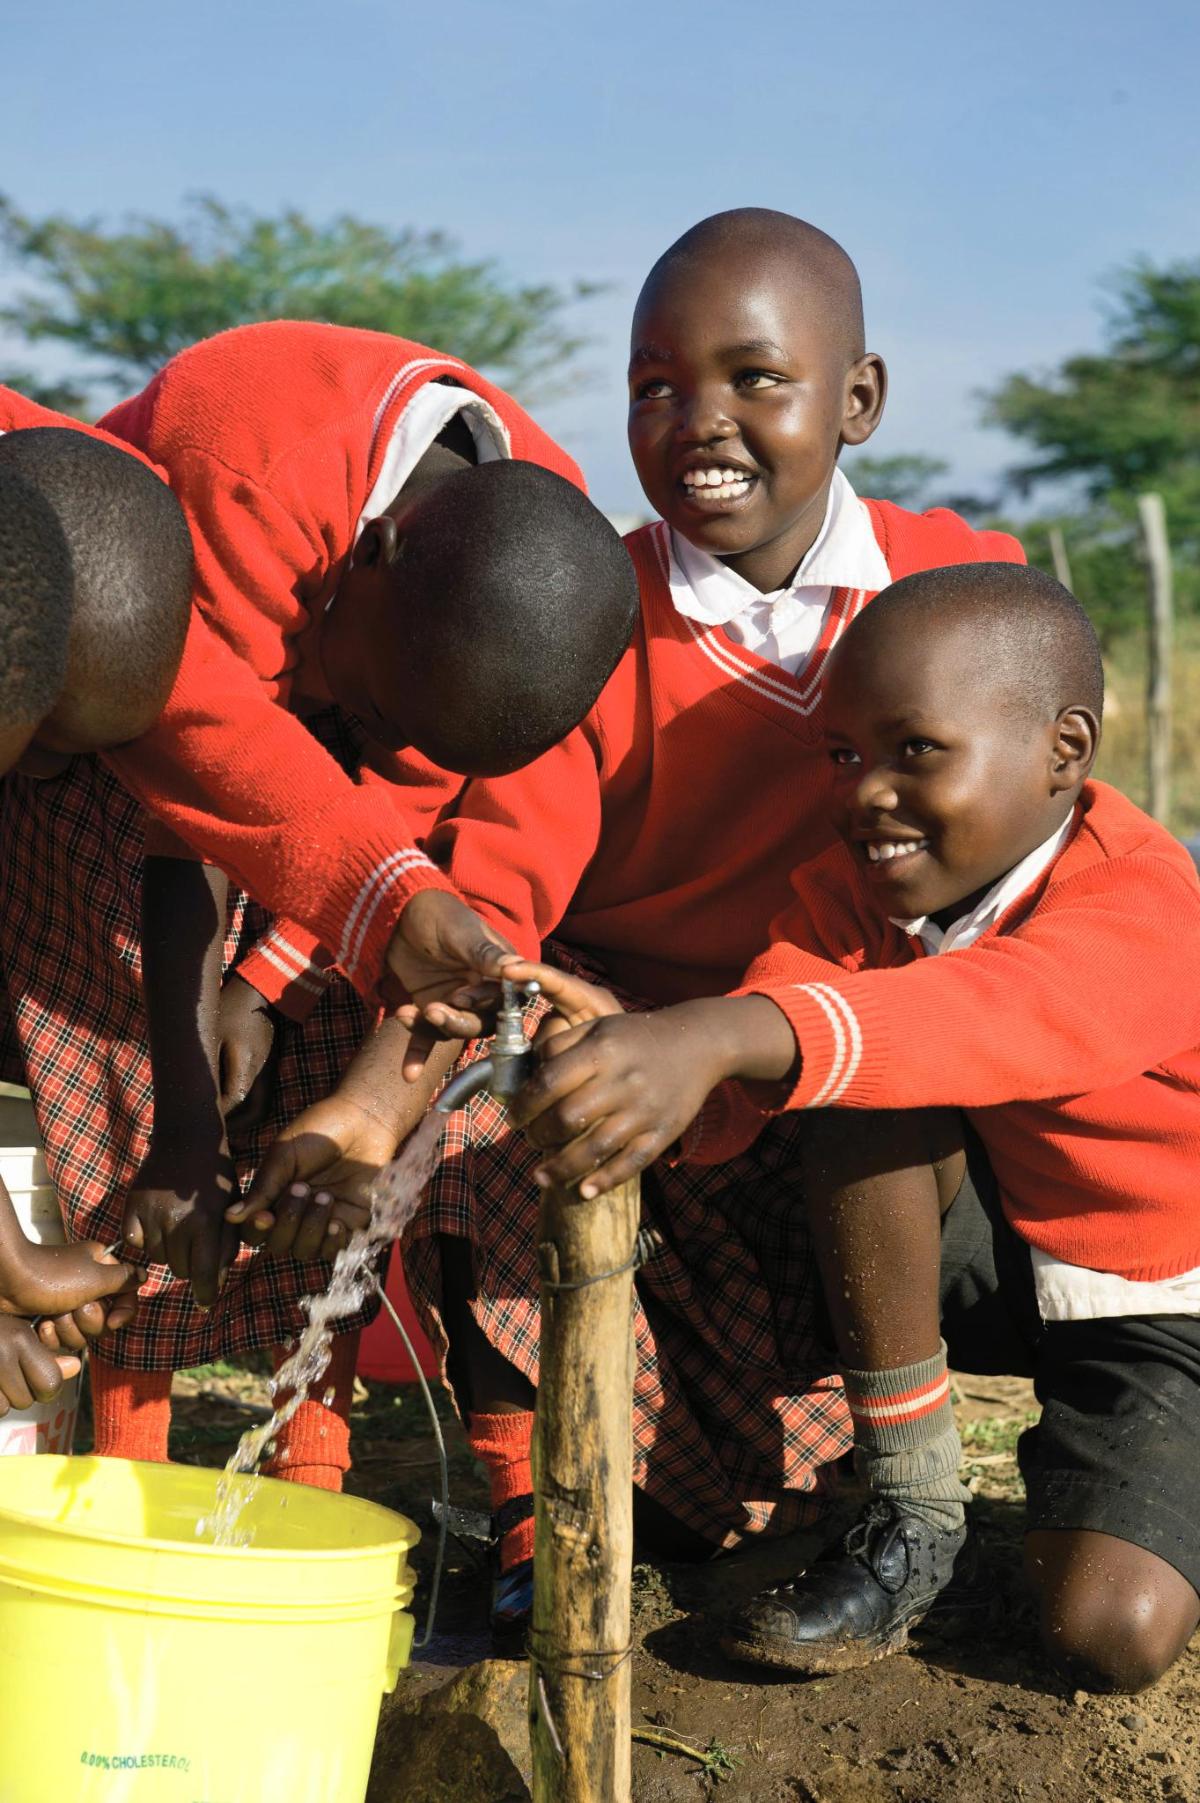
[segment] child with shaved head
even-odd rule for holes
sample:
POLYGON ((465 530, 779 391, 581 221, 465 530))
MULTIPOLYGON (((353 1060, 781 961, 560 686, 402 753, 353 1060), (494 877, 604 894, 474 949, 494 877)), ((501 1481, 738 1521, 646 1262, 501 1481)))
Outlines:
MULTIPOLYGON (((357 1054, 375 1072, 387 1025, 364 1045, 365 1007, 401 944, 410 988, 446 963, 458 981, 496 941, 418 847, 417 825, 471 773, 512 769, 554 744, 585 714, 629 640, 637 585, 621 540, 587 500, 577 468, 514 402, 458 360, 386 334, 280 321, 227 333, 183 353, 109 418, 112 465, 139 471, 172 512, 183 568, 133 503, 123 509, 68 467, 68 445, 38 478, 68 536, 75 625, 65 692, 79 704, 42 724, 5 797, 0 848, 10 889, 0 942, 19 1038, 53 1173, 73 1231, 124 1240, 152 1269, 136 1323, 92 1365, 96 1450, 139 1459, 166 1459, 173 1369, 283 1343, 303 1324, 302 1299, 327 1281, 319 1266, 244 1252, 226 1210, 278 1127, 329 1091, 357 1054), (168 659, 149 575, 174 595, 168 659), (398 744, 419 747, 419 780, 395 779, 398 744), (248 1079, 271 1053, 264 1080, 247 1099, 248 1079), (266 903, 299 918, 265 920, 266 903)), ((276 1450, 280 1475, 338 1488, 349 1459, 349 1409, 361 1312, 341 1322, 327 1379, 334 1405, 303 1404, 276 1450)), ((391 1156, 387 1076, 373 1111, 340 1097, 340 1139, 391 1156)), ((0 459, 32 467, 42 440, 83 436, 16 431, 0 442, 0 459)), ((302 1251, 336 1253, 340 1226, 317 1206, 302 1251)), ((30 730, 16 715, 13 756, 30 730)))
POLYGON ((794 874, 795 899, 734 995, 639 1018, 604 1019, 562 1035, 513 1112, 552 1153, 538 1180, 579 1181, 585 1198, 632 1174, 690 1126, 691 1157, 728 1159, 779 1111, 804 1111, 804 1180, 793 1201, 812 1229, 868 1502, 848 1538, 787 1586, 754 1599, 729 1627, 726 1650, 757 1663, 809 1673, 860 1665, 896 1650, 949 1578, 966 1529, 946 1365, 1033 1376, 1043 1414, 1018 1447, 1029 1505, 1025 1558, 1049 1652, 1085 1682, 1132 1690, 1156 1679, 1182 1651, 1200 1619, 1200 1226, 1193 1193, 1200 1146, 1200 885, 1188 853, 1167 831, 1090 774, 1099 735, 1104 681, 1096 638, 1079 604, 1047 575, 997 563, 915 575, 887 591, 848 631, 830 664, 824 732, 840 844, 794 874))
MULTIPOLYGON (((881 418, 887 376, 865 338, 858 278, 848 254, 817 228, 780 212, 744 208, 700 222, 665 253, 650 273, 634 310, 629 367, 629 440, 641 483, 660 519, 629 536, 642 607, 632 645, 585 724, 523 774, 467 784, 444 813, 426 847, 456 886, 516 947, 533 956, 552 934, 558 960, 603 974, 636 1007, 718 993, 738 980, 788 898, 790 869, 828 844, 831 777, 821 746, 826 660, 848 624, 891 580, 935 564, 1021 556, 1019 546, 940 509, 924 515, 858 498, 838 465, 843 448, 864 444, 881 418)), ((790 1225, 800 1136, 784 1121, 743 1155, 704 1172, 657 1164, 644 1181, 644 1209, 660 1250, 638 1277, 635 1454, 641 1525, 701 1553, 763 1529, 784 1530, 820 1513, 828 1464, 847 1446, 845 1406, 812 1345, 813 1261, 790 1225)), ((445 1155, 405 1248, 406 1269, 491 1479, 500 1568, 494 1619, 517 1635, 529 1608, 532 1502, 529 1452, 538 1340, 538 1283, 530 1202, 532 1155, 493 1100, 480 1095, 448 1124, 445 1155)), ((315 1110, 280 1147, 250 1201, 267 1204, 297 1177, 334 1188, 315 1110)))

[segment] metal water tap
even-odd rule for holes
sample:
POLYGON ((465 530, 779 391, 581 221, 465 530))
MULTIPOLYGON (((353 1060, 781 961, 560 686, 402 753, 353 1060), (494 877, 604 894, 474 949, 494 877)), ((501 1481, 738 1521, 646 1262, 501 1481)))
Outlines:
POLYGON ((516 1094, 533 1071, 533 1050, 523 1030, 523 1000, 539 993, 540 985, 536 982, 519 985, 507 979, 501 979, 502 998, 489 1055, 473 1064, 451 1079, 434 1104, 435 1111, 448 1114, 461 1107, 476 1094, 485 1090, 505 1102, 516 1094))

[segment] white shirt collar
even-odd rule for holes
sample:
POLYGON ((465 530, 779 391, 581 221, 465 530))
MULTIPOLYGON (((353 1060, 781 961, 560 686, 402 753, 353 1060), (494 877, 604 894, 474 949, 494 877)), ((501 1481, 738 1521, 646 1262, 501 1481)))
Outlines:
POLYGON ((900 927, 911 937, 918 938, 930 954, 935 955, 965 948, 977 939, 1028 889, 1034 884, 1060 853, 1074 825, 1075 815, 1073 811, 1056 831, 1039 846, 1028 854, 989 890, 975 907, 944 930, 928 916, 906 919, 891 917, 894 924, 900 927))
POLYGON ((510 435, 496 411, 480 396, 459 385, 431 380, 418 389, 402 410, 394 426, 378 476, 357 523, 355 542, 368 520, 379 516, 398 494, 416 466, 451 419, 461 414, 473 435, 479 464, 511 456, 510 435))
POLYGON ((887 586, 891 579, 867 510, 840 469, 835 469, 822 528, 787 588, 764 594, 727 565, 673 532, 669 534, 671 553, 669 580, 675 610, 706 625, 724 625, 750 609, 776 610, 782 602, 825 606, 832 588, 862 589, 872 594, 887 586))

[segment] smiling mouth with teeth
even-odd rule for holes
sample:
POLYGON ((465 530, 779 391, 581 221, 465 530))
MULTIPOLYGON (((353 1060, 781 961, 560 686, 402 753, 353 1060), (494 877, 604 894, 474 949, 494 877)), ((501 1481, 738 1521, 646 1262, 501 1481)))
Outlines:
POLYGON ((928 841, 924 839, 896 842, 868 842, 865 848, 868 861, 874 864, 895 861, 927 849, 928 841))
POLYGON ((683 487, 689 499, 714 500, 726 500, 740 498, 749 492, 755 478, 747 472, 726 468, 688 470, 681 478, 683 487))

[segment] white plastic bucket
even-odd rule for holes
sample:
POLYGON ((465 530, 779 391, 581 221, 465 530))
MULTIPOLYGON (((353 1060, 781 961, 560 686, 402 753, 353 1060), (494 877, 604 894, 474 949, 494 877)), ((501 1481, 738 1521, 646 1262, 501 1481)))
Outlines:
MULTIPOLYGON (((65 1244, 61 1209, 48 1174, 28 1093, 6 1084, 0 1086, 0 1176, 11 1198, 19 1224, 27 1237, 41 1245, 65 1244)), ((11 1411, 0 1420, 0 1456, 37 1453, 71 1454, 79 1405, 79 1378, 69 1379, 51 1403, 36 1403, 26 1411, 11 1411)))

